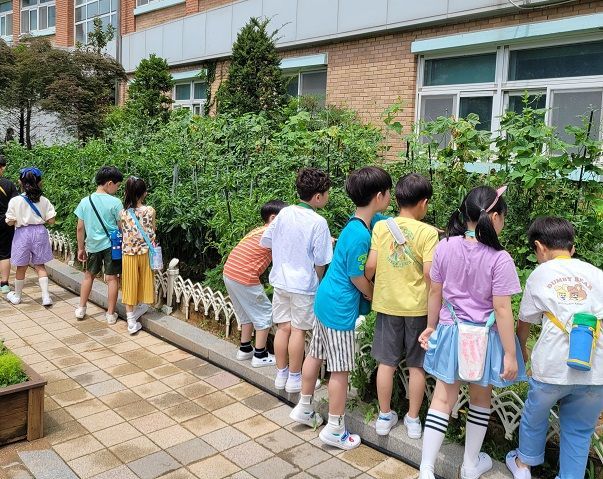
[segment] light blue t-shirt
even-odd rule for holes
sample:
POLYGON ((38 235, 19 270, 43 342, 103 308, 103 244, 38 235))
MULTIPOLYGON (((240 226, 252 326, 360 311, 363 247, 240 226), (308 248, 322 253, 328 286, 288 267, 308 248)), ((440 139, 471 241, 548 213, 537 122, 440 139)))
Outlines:
POLYGON ((371 233, 361 220, 353 217, 342 231, 336 245, 333 259, 324 278, 318 288, 314 304, 314 311, 317 318, 328 328, 345 331, 354 330, 357 317, 358 319, 361 293, 352 283, 351 278, 364 275, 365 265, 370 248, 371 238, 371 233))
MULTIPOLYGON (((76 216, 84 222, 86 235, 85 244, 87 252, 92 253, 100 252, 112 246, 108 237, 92 207, 88 195, 80 201, 75 211, 76 216)), ((95 207, 103 221, 105 226, 109 233, 118 229, 119 214, 123 207, 121 201, 114 196, 108 194, 95 192, 91 196, 95 207)))

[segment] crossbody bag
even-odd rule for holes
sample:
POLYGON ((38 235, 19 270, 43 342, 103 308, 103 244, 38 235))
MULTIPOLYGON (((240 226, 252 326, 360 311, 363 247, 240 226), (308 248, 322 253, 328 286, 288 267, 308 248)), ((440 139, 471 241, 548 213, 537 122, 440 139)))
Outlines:
POLYGON ((121 233, 119 229, 109 232, 105 224, 97 210, 92 200, 91 196, 89 196, 89 201, 98 219, 98 220, 110 241, 111 247, 111 256, 113 260, 122 260, 122 242, 123 238, 121 233))
POLYGON ((150 240, 144 229, 141 225, 133 209, 129 208, 128 212, 133 220, 138 231, 141 236, 147 245, 149 249, 149 253, 150 265, 152 270, 161 271, 163 268, 163 264, 162 251, 160 246, 154 246, 150 240))
POLYGON ((43 219, 43 217, 40 211, 39 210, 31 200, 32 199, 28 198, 26 194, 22 194, 21 196, 29 205, 37 216, 43 219))

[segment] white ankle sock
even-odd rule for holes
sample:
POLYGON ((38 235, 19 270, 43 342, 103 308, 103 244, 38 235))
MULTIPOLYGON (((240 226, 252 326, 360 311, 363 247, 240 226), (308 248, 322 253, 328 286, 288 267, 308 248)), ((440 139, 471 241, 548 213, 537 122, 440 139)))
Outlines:
POLYGON ((20 297, 22 296, 22 292, 24 284, 24 280, 21 280, 15 279, 14 291, 17 296, 20 297))
POLYGON ((39 285, 41 289, 43 298, 44 297, 48 297, 49 295, 48 289, 49 285, 49 281, 48 277, 40 277, 39 280, 39 285))
POLYGON ((477 406, 470 404, 467 418, 466 429, 465 449, 464 454, 464 465, 471 468, 476 467, 478 460, 478 456, 482 446, 487 429, 491 411, 491 409, 477 406))
POLYGON ((379 417, 390 418, 391 418, 392 414, 392 411, 391 408, 389 412, 382 412, 380 409, 379 413, 379 417))
POLYGON ((328 414, 328 422, 327 426, 331 431, 336 432, 342 433, 345 429, 345 415, 336 415, 328 414))
POLYGON ((420 466, 422 470, 427 470, 434 471, 435 461, 444 439, 449 420, 449 415, 434 409, 429 409, 427 414, 423 436, 422 458, 420 466))
POLYGON ((282 377, 288 377, 289 373, 289 369, 290 368, 286 367, 282 369, 278 369, 277 367, 277 376, 282 377))

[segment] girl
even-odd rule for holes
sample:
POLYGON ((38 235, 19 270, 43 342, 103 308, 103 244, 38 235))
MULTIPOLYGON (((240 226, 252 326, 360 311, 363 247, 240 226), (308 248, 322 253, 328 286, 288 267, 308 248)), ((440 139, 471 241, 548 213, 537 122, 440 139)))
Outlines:
POLYGON ((134 334, 143 327, 138 320, 148 309, 150 304, 154 303, 154 278, 150 263, 149 243, 155 245, 155 211, 152 207, 144 205, 144 201, 147 195, 147 188, 145 183, 142 179, 132 176, 126 181, 125 190, 124 208, 120 214, 120 219, 123 236, 122 255, 122 301, 126 308, 129 334, 134 334))
POLYGON ((4 172, 7 164, 6 158, 0 153, 0 281, 0 293, 5 294, 10 292, 9 282, 10 268, 10 261, 11 249, 14 233, 14 227, 8 225, 5 221, 5 217, 10 199, 18 195, 18 191, 13 182, 3 177, 4 172))
POLYGON ((466 427, 465 453, 460 479, 477 479, 492 467, 491 457, 480 451, 489 422, 492 386, 505 387, 517 380, 526 380, 525 368, 514 330, 514 323, 511 306, 511 295, 522 292, 513 260, 500 244, 498 237, 503 227, 507 206, 502 196, 507 187, 496 190, 489 187, 478 187, 469 192, 458 209, 451 216, 447 230, 447 238, 441 241, 436 248, 430 274, 431 282, 428 303, 428 325, 418 340, 426 351, 424 370, 438 378, 426 420, 419 479, 434 479, 435 460, 444 439, 451 411, 457 400, 460 386, 458 351, 459 322, 485 325, 494 311, 496 326, 488 334, 484 371, 480 380, 469 383, 470 401, 466 427))
POLYGON ((52 302, 48 289, 49 280, 44 264, 53 259, 48 232, 44 225, 46 223, 51 224, 55 222, 56 212, 49 200, 42 195, 41 187, 42 173, 39 169, 30 167, 20 170, 20 184, 23 194, 15 197, 9 201, 5 221, 10 226, 16 226, 11 251, 11 263, 17 267, 14 291, 7 294, 7 299, 14 305, 21 303, 22 293, 26 271, 30 263, 32 262, 38 275, 40 287, 42 291, 42 305, 51 306, 52 302))

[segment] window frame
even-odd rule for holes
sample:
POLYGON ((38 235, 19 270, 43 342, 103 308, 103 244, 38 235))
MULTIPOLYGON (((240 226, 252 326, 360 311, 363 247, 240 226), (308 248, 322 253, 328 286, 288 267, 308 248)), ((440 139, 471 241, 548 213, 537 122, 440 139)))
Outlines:
POLYGON ((23 4, 23 0, 20 0, 20 18, 19 16, 20 24, 20 34, 23 35, 41 36, 54 33, 56 30, 56 0, 51 0, 44 2, 37 0, 35 5, 25 6, 23 4), (45 28, 40 28, 40 10, 46 8, 46 18, 47 24, 45 28), (54 25, 48 25, 48 19, 49 17, 48 12, 51 6, 53 7, 55 12, 54 17, 54 25), (23 31, 23 13, 27 11, 28 13, 28 21, 27 23, 28 27, 27 31, 23 31), (32 12, 35 12, 36 18, 36 28, 31 30, 31 24, 32 12))
POLYGON ((209 86, 206 81, 203 81, 197 78, 176 81, 172 90, 172 109, 179 109, 184 108, 191 111, 198 116, 205 116, 205 106, 207 102, 207 96, 203 99, 195 99, 194 94, 195 84, 206 84, 206 93, 209 86), (189 88, 189 96, 188 100, 176 100, 176 90, 177 86, 186 85, 188 84, 189 88), (200 113, 194 112, 197 107, 200 113))
POLYGON ((1 2, 4 3, 8 3, 11 7, 11 9, 0 13, 0 19, 4 19, 5 25, 5 30, 8 23, 8 17, 11 16, 11 33, 2 34, 0 30, 0 38, 7 39, 12 39, 14 32, 14 14, 12 6, 12 1, 10 0, 7 2, 1 2))
POLYGON ((76 0, 74 3, 73 11, 74 17, 74 29, 73 33, 74 43, 78 43, 87 44, 89 34, 88 27, 88 23, 92 22, 97 17, 101 19, 108 17, 110 19, 108 24, 112 24, 112 18, 115 22, 114 28, 115 27, 117 31, 118 26, 117 24, 118 18, 118 12, 120 4, 119 0, 109 0, 109 12, 101 14, 98 13, 98 7, 97 10, 97 14, 89 18, 86 15, 83 20, 76 21, 76 10, 83 7, 87 14, 87 6, 94 3, 99 3, 99 0, 83 0, 79 5, 76 0), (83 25, 84 35, 84 42, 78 41, 77 30, 78 25, 83 25), (112 9, 115 5, 115 10, 112 9))

